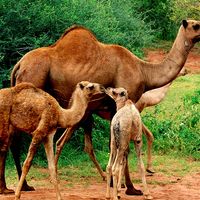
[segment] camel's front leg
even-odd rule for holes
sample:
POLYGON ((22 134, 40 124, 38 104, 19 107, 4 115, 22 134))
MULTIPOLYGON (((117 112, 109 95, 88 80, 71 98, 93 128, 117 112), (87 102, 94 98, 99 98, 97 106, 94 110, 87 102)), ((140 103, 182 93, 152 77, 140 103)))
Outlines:
POLYGON ((93 162, 97 169, 104 181, 106 179, 106 175, 102 169, 99 163, 96 158, 93 147, 92 142, 92 124, 93 124, 92 120, 87 120, 86 123, 85 122, 83 126, 85 134, 84 136, 85 138, 85 146, 84 151, 88 154, 90 158, 93 162))
POLYGON ((55 129, 51 134, 47 136, 47 137, 44 141, 45 151, 47 156, 48 164, 51 180, 53 184, 56 191, 57 200, 61 200, 62 199, 61 196, 58 183, 57 176, 57 172, 55 164, 54 156, 53 145, 53 138, 56 131, 55 129))
POLYGON ((153 170, 152 163, 152 146, 154 138, 154 137, 150 130, 143 124, 142 125, 142 130, 145 135, 147 139, 148 148, 147 149, 148 153, 147 151, 147 167, 146 171, 152 174, 156 172, 153 170))
POLYGON ((8 190, 6 186, 5 175, 5 166, 7 151, 0 151, 0 194, 7 194, 14 193, 14 190, 9 189, 8 190))

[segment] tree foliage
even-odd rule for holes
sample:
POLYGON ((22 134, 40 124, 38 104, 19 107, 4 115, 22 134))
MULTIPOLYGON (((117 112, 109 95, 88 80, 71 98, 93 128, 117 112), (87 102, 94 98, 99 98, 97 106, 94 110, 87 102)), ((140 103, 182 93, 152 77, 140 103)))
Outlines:
POLYGON ((67 28, 74 24, 82 25, 92 30, 100 41, 107 43, 114 43, 122 45, 137 53, 143 47, 150 44, 154 36, 151 27, 151 23, 147 24, 143 21, 143 16, 139 13, 136 12, 135 5, 130 2, 109 0, 108 1, 90 0, 50 0, 37 0, 33 1, 25 0, 14 1, 6 0, 1 0, 0 13, 0 46, 0 71, 1 79, 8 78, 10 70, 19 58, 29 51, 36 48, 54 43, 67 28))
POLYGON ((172 1, 171 3, 173 10, 170 17, 172 21, 179 23, 182 19, 195 19, 199 20, 200 18, 200 1, 198 0, 174 0, 176 1, 172 1))

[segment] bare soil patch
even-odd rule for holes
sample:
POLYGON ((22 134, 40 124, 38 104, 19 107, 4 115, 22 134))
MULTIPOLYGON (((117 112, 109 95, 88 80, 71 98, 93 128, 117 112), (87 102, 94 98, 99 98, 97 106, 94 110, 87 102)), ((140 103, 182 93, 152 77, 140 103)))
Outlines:
MULTIPOLYGON (((155 200, 200 200, 200 188, 199 190, 200 182, 200 173, 189 174, 182 178, 178 177, 169 177, 161 173, 157 173, 153 176, 147 176, 147 180, 149 187, 151 193, 155 200)), ((61 192, 63 199, 72 200, 104 200, 105 198, 106 182, 97 183, 94 180, 87 185, 81 185, 81 183, 78 183, 67 189, 65 185, 61 184, 61 192)), ((22 192, 21 200, 52 200, 56 199, 56 195, 54 189, 52 189, 51 184, 47 182, 46 188, 42 187, 36 188, 36 191, 30 192, 22 192)), ((125 189, 122 189, 121 199, 126 200, 140 200, 144 199, 143 196, 127 196, 125 193, 125 189)), ((0 198, 2 200, 14 200, 14 195, 1 195, 0 198)), ((142 188, 142 184, 133 184, 138 188, 142 188)))

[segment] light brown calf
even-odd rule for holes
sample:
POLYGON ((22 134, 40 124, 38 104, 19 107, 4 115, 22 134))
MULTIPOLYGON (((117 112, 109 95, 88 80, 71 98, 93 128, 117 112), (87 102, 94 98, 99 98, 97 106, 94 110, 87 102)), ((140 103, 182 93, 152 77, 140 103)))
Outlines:
POLYGON ((141 151, 142 145, 142 123, 139 111, 137 109, 131 100, 128 99, 128 94, 126 90, 122 88, 118 88, 114 89, 109 87, 107 90, 107 94, 111 96, 116 102, 117 108, 117 112, 114 116, 111 122, 111 135, 110 152, 110 156, 106 171, 107 171, 107 187, 106 198, 110 200, 110 190, 111 176, 113 176, 113 192, 114 200, 118 200, 120 197, 121 181, 127 161, 128 156, 129 146, 130 140, 133 140, 135 147, 138 160, 138 165, 143 185, 144 189, 144 193, 145 199, 152 199, 150 194, 146 183, 145 172, 145 168, 142 159, 141 151))
POLYGON ((99 84, 83 81, 78 83, 75 90, 72 95, 72 106, 68 109, 63 109, 54 98, 47 93, 37 88, 30 83, 21 83, 14 87, 0 90, 0 143, 2 143, 0 149, 1 155, 5 155, 8 149, 14 128, 30 134, 33 137, 29 148, 27 157, 22 168, 22 173, 15 194, 15 199, 20 200, 20 192, 26 176, 31 166, 32 161, 39 144, 43 143, 46 152, 51 179, 55 188, 57 196, 57 200, 61 200, 61 197, 58 185, 57 174, 54 157, 53 146, 53 138, 56 131, 57 127, 67 128, 73 126, 81 120, 85 113, 89 100, 93 95, 104 92, 104 88, 99 84))

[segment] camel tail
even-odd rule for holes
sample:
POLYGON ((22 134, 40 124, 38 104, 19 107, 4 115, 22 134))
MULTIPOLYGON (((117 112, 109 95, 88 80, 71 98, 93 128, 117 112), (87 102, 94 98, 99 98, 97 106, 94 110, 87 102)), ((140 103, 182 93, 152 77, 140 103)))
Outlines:
POLYGON ((16 80, 16 74, 20 67, 20 61, 18 61, 14 67, 11 73, 11 78, 10 83, 11 87, 15 86, 16 80))

